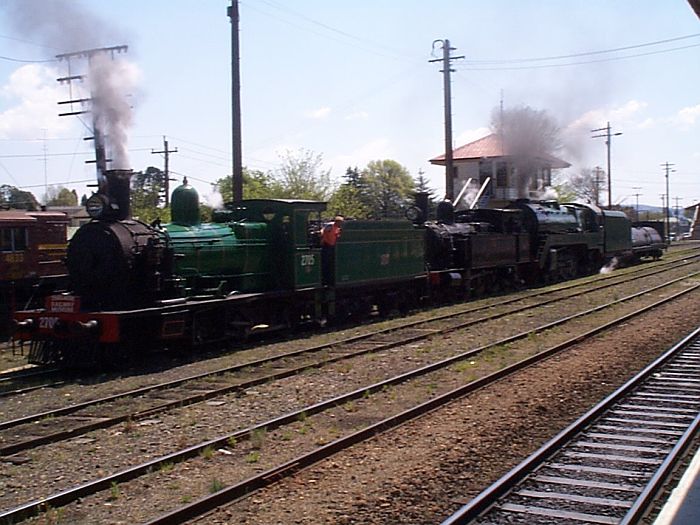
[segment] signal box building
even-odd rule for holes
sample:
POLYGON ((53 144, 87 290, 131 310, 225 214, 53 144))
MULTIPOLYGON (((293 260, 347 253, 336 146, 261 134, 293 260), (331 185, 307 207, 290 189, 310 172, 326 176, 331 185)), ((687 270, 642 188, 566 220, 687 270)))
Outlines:
MULTIPOLYGON (((569 163, 550 155, 542 153, 528 157, 524 163, 522 156, 518 159, 510 152, 499 134, 494 133, 453 150, 454 184, 455 197, 459 194, 467 181, 471 181, 465 192, 465 197, 460 202, 460 207, 468 206, 486 180, 490 177, 490 183, 479 200, 479 207, 501 207, 518 198, 540 198, 547 187, 551 186, 553 170, 570 167, 569 163)), ((445 166, 444 154, 430 160, 431 164, 445 166)))

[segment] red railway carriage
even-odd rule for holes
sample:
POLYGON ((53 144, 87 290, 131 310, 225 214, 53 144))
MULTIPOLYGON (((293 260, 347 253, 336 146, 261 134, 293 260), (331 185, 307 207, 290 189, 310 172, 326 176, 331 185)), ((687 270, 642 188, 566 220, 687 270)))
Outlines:
POLYGON ((59 212, 10 210, 0 212, 0 339, 8 335, 11 314, 16 309, 21 309, 42 300, 45 295, 66 285, 67 278, 64 260, 66 255, 68 218, 65 213, 59 212))

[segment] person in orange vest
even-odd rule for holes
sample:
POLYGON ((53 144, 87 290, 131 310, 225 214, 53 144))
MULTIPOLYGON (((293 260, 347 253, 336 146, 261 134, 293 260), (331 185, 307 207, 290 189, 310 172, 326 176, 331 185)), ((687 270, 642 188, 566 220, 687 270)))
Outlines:
POLYGON ((335 246, 342 231, 342 224, 344 220, 342 216, 336 216, 333 222, 325 224, 321 233, 322 267, 322 280, 323 284, 330 285, 334 283, 335 254, 335 246))

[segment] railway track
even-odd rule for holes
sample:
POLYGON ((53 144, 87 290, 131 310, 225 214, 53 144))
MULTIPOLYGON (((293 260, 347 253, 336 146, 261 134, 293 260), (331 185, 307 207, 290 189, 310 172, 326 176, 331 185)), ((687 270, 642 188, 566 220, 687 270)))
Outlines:
MULTIPOLYGON (((589 282, 568 285, 554 290, 529 294, 527 298, 536 298, 564 291, 566 295, 560 296, 466 320, 460 319, 463 315, 481 312, 482 308, 470 308, 457 312, 403 324, 399 326, 273 357, 245 363, 231 367, 150 386, 5 421, 0 424, 0 456, 9 456, 40 446, 71 438, 99 429, 110 427, 121 423, 141 420, 172 409, 209 400, 302 373, 311 367, 318 367, 370 353, 379 353, 394 347, 404 345, 537 308, 553 304, 568 299, 570 290, 590 286, 584 293, 590 293, 629 282, 630 277, 621 280, 603 279, 591 286, 589 282)), ((522 297, 502 300, 495 304, 502 306, 521 301, 522 297)), ((663 268, 648 272, 645 276, 664 272, 663 268)), ((682 268, 688 262, 675 265, 682 268)), ((491 310, 496 306, 491 304, 486 309, 491 310)), ((495 346, 508 343, 500 341, 495 346)), ((686 275, 672 282, 684 279, 686 275)), ((523 338, 526 334, 511 340, 523 338)))
POLYGON ((685 339, 670 349, 636 376, 571 425, 444 522, 443 525, 484 524, 525 524, 532 525, 570 522, 612 525, 638 523, 654 502, 656 495, 678 460, 690 446, 700 430, 700 327, 685 339))
MULTIPOLYGON (((77 374, 63 374, 56 367, 41 367, 30 365, 25 365, 12 370, 0 371, 0 397, 8 397, 22 394, 43 388, 50 388, 63 385, 71 378, 78 377, 77 374)), ((664 261, 652 263, 653 267, 652 274, 657 272, 664 268, 672 267, 679 263, 690 262, 700 257, 696 248, 691 248, 674 251, 673 258, 667 257, 664 261)), ((552 293, 556 291, 574 289, 585 286, 592 280, 601 279, 597 276, 577 280, 574 284, 562 285, 553 290, 545 292, 535 291, 521 295, 514 299, 498 300, 492 304, 488 304, 480 308, 481 309, 507 304, 529 297, 552 293)), ((613 279, 621 277, 620 272, 626 277, 649 272, 649 268, 645 265, 641 265, 619 271, 615 275, 611 274, 602 279, 613 279)))
MULTIPOLYGON (((164 456, 100 479, 40 500, 27 503, 0 515, 0 522, 7 522, 34 514, 47 506, 55 507, 63 505, 97 491, 106 489, 169 465, 197 456, 204 450, 226 446, 254 435, 256 430, 274 428, 297 421, 303 416, 307 417, 346 402, 380 392, 389 385, 405 381, 464 359, 472 358, 476 353, 484 351, 484 347, 464 353, 439 363, 396 377, 302 409, 216 439, 164 456)), ((521 368, 529 365, 615 325, 671 300, 681 294, 690 293, 700 285, 696 285, 663 300, 626 315, 589 333, 580 335, 488 377, 471 383, 412 409, 370 426, 365 429, 312 452, 303 458, 296 458, 246 482, 217 493, 218 501, 226 500, 264 485, 352 444, 368 438, 376 433, 433 409, 448 401, 494 381, 521 368)), ((185 513, 200 512, 214 500, 180 511, 185 513)), ((529 332, 499 341, 494 345, 502 345, 516 339, 528 337, 529 332)), ((171 516, 159 523, 170 523, 179 520, 184 514, 175 517, 171 516)), ((542 326, 532 331, 543 330, 548 327, 542 326)))
POLYGON ((36 390, 64 385, 69 375, 57 368, 28 365, 16 369, 10 370, 0 373, 0 397, 9 397, 28 393, 36 390), (50 378, 61 377, 62 379, 56 381, 50 378))

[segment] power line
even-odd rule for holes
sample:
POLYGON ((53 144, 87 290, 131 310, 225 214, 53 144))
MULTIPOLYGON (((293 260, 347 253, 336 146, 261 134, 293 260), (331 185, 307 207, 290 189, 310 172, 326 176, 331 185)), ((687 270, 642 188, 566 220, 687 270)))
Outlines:
POLYGON ((628 55, 617 57, 612 57, 603 59, 565 63, 561 64, 548 64, 528 66, 489 67, 466 67, 461 69, 472 71, 494 71, 517 70, 542 69, 573 66, 615 61, 627 59, 666 53, 674 51, 682 50, 691 48, 700 47, 700 44, 695 44, 651 52, 628 55))
POLYGON ((28 44, 38 47, 54 50, 60 49, 52 46, 41 44, 27 40, 9 36, 5 35, 0 35, 0 38, 8 40, 11 40, 28 44))
POLYGON ((269 2, 262 0, 265 4, 303 19, 326 30, 326 32, 321 32, 311 29, 307 26, 301 26, 285 18, 280 17, 265 11, 247 2, 240 2, 248 8, 261 13, 267 16, 271 17, 307 33, 313 33, 328 39, 366 51, 377 55, 395 59, 397 58, 411 61, 415 64, 419 62, 411 56, 403 55, 399 52, 380 43, 354 35, 327 25, 312 19, 300 13, 292 11, 279 5, 275 5, 269 2), (370 46, 358 45, 347 41, 348 38, 356 41, 361 44, 366 44, 370 46), (347 39, 337 38, 327 33, 328 32, 335 33, 347 39), (383 48, 392 54, 384 53, 376 49, 378 47, 383 48))
POLYGON ((42 63, 55 62, 58 60, 54 59, 32 60, 13 58, 14 57, 1 56, 0 54, 0 59, 2 60, 20 63, 42 63))
MULTIPOLYGON (((93 153, 91 152, 81 152, 75 153, 59 153, 43 154, 45 153, 37 154, 18 154, 0 155, 0 158, 44 158, 44 156, 49 157, 65 156, 82 155, 88 155, 93 153)), ((127 150, 131 152, 144 151, 149 151, 151 148, 133 148, 127 150)))
POLYGON ((693 34, 656 41, 615 48, 605 50, 601 50, 554 56, 529 58, 515 59, 474 60, 466 60, 465 63, 484 64, 522 63, 523 62, 554 60, 587 56, 610 53, 627 50, 657 45, 687 39, 700 37, 700 33, 693 34))
MULTIPOLYGON (((82 180, 70 181, 56 182, 52 182, 50 186, 65 185, 72 185, 76 184, 94 182, 94 179, 86 179, 82 180)), ((44 187, 44 184, 37 184, 33 185, 29 185, 17 186, 18 189, 35 188, 40 187, 44 187)))

